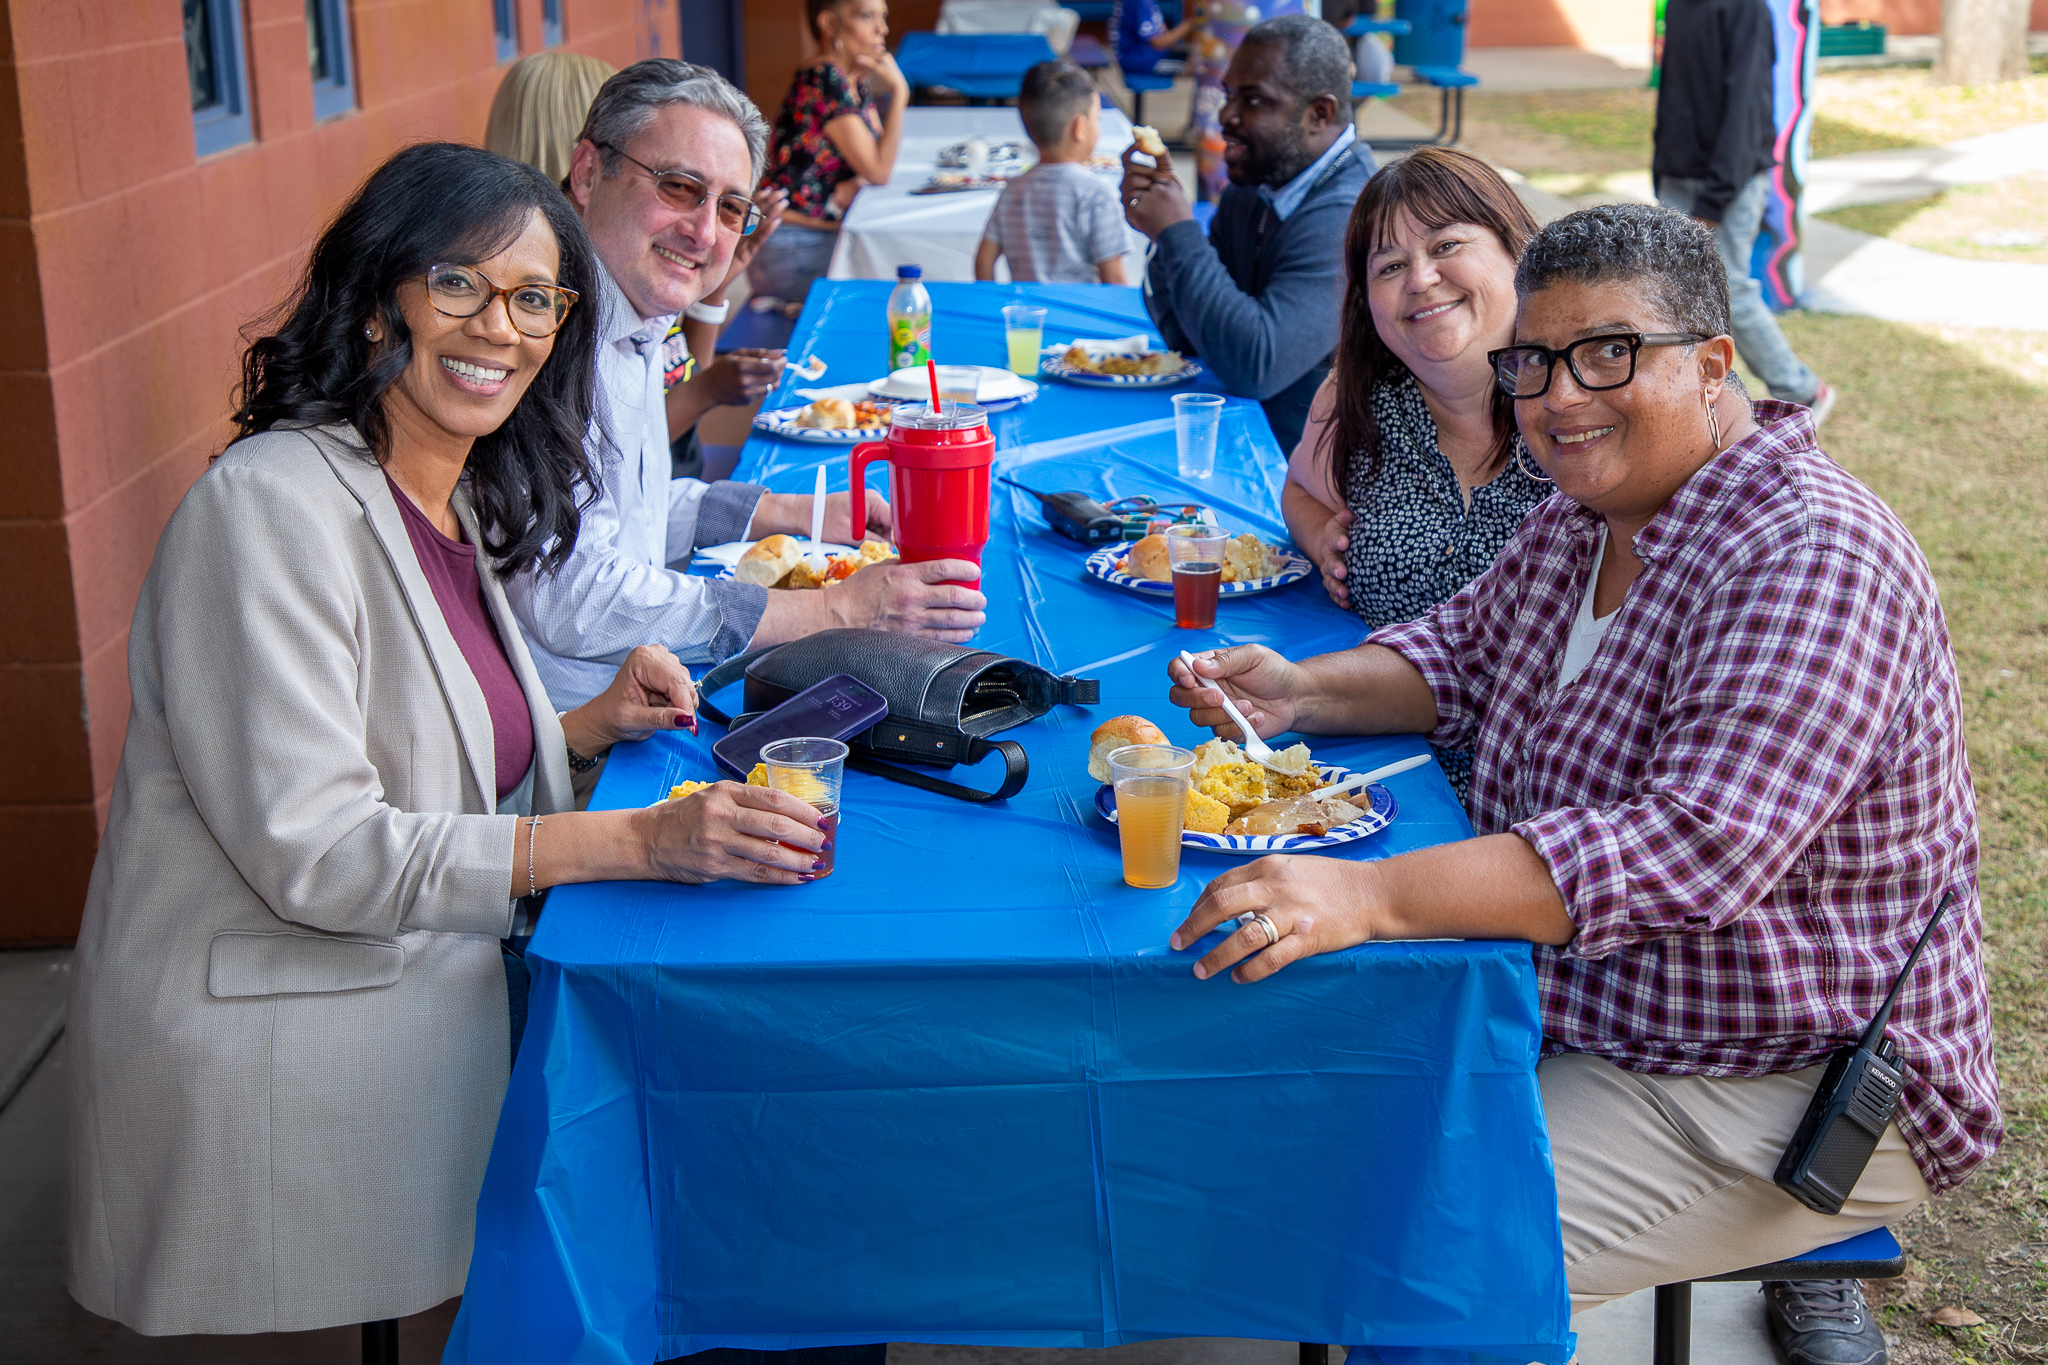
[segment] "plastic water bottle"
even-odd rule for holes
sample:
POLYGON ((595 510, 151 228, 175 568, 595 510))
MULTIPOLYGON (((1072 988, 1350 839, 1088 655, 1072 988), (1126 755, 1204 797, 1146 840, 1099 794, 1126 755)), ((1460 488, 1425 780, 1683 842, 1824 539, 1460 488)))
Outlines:
POLYGON ((932 306, 929 294, 921 283, 921 267, 916 265, 899 265, 897 273, 898 282, 886 303, 889 334, 889 362, 891 371, 925 365, 931 358, 930 338, 932 306))

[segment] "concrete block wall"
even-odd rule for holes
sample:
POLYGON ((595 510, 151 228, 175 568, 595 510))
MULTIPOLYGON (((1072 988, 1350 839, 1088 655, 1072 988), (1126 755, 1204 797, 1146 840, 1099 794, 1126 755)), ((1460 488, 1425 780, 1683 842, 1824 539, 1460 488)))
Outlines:
MULTIPOLYGON (((135 601, 165 519, 223 441, 243 329, 282 299, 313 235, 373 166, 402 145, 427 138, 479 141, 500 76, 489 0, 347 0, 358 110, 315 122, 303 0, 241 0, 255 141, 202 159, 195 155, 180 12, 174 0, 6 0, 0 55, 0 421, 0 856, 9 891, 0 901, 0 946, 65 943, 74 935, 120 752, 128 706, 126 644, 135 601)), ((619 64, 680 51, 674 0, 562 0, 563 45, 619 64)), ((542 0, 516 0, 520 51, 540 49, 542 0)))

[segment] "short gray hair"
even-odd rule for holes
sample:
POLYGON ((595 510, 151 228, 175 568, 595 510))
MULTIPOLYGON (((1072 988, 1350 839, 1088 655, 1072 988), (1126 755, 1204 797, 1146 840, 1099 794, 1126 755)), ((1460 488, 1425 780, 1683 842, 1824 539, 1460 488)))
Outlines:
POLYGON ((1336 99, 1340 110, 1352 110, 1353 58, 1347 42, 1334 26, 1308 14, 1281 15, 1258 24, 1245 33, 1242 44, 1259 43, 1280 48, 1283 60, 1283 78, 1286 88, 1305 105, 1325 93, 1336 99))
POLYGON ((1730 333, 1730 302, 1726 271, 1710 229, 1686 215, 1664 207, 1633 203, 1602 205, 1573 212, 1543 227, 1528 244, 1516 268, 1515 289, 1521 299, 1559 282, 1635 284, 1670 327, 1714 337, 1730 333))
POLYGON ((620 154, 609 149, 624 146, 648 127, 659 109, 676 105, 692 106, 731 120, 747 142, 755 185, 765 168, 769 127, 753 102, 715 70, 675 59, 651 58, 630 65, 605 82, 592 102, 580 137, 600 146, 606 176, 618 174, 620 154))

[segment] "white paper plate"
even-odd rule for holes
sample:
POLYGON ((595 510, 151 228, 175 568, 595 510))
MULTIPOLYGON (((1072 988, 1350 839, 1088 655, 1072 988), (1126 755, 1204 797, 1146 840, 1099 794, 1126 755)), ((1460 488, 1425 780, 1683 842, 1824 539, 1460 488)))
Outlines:
MULTIPOLYGON (((1390 825, 1399 812, 1395 799, 1384 785, 1376 783, 1363 789, 1370 802, 1365 816, 1321 835, 1230 835, 1183 831, 1182 847, 1235 855, 1254 856, 1283 852, 1308 852, 1354 842, 1369 837, 1390 825)), ((1114 825, 1116 821, 1114 788, 1105 784, 1098 788, 1094 804, 1099 815, 1114 825)), ((1315 765, 1327 784, 1350 776, 1353 769, 1319 762, 1315 765)), ((1358 793, 1351 793, 1354 806, 1358 793)))
MULTIPOLYGON (((1013 400, 1029 402, 1038 395, 1039 385, 1004 368, 985 366, 939 366, 941 389, 950 392, 975 387, 977 396, 974 401, 983 406, 1013 400)), ((868 392, 878 398, 930 401, 930 382, 927 369, 909 366, 871 383, 868 392)))
MULTIPOLYGON (((695 562, 717 564, 721 572, 711 576, 722 579, 732 578, 739 560, 756 542, 741 541, 700 548, 694 556, 695 562)), ((820 546, 819 553, 832 557, 853 553, 855 548, 836 543, 826 542, 820 546)), ((797 537, 800 544, 807 543, 803 537, 797 537)))
MULTIPOLYGON (((1122 572, 1114 566, 1129 553, 1132 541, 1102 547, 1091 553, 1086 560, 1086 571, 1089 575, 1112 585, 1145 594, 1170 598, 1174 594, 1171 582, 1160 582, 1122 572)), ((1296 551, 1281 550, 1286 563, 1278 574, 1262 579, 1221 584, 1218 591, 1221 598, 1257 594, 1284 587, 1306 577, 1314 571, 1312 563, 1296 551)))
POLYGON ((1064 382, 1086 387, 1137 389, 1161 388, 1182 384, 1199 376, 1204 370, 1198 361, 1184 357, 1182 369, 1176 373, 1161 375, 1126 375, 1102 374, 1070 366, 1056 357, 1041 361, 1042 372, 1047 376, 1064 382))
POLYGON ((755 428, 771 435, 785 439, 828 444, 846 444, 884 439, 889 431, 887 424, 857 428, 817 428, 798 425, 796 418, 810 405, 806 404, 758 413, 753 422, 755 428))

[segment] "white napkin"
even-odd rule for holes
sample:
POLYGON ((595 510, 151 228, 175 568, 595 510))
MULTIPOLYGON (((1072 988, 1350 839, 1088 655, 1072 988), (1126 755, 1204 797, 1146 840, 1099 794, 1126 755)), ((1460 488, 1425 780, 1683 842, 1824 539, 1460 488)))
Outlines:
POLYGON ((868 398, 870 394, 870 381, 864 381, 828 387, 794 389, 795 395, 810 401, 833 398, 855 401, 868 398))
POLYGON ((1070 347, 1079 346, 1091 354, 1139 354, 1160 348, 1148 334, 1141 334, 1119 339, 1078 338, 1074 340, 1049 344, 1044 347, 1042 353, 1055 353, 1064 354, 1070 347))
MULTIPOLYGON (((735 567, 742 555, 757 542, 740 541, 698 548, 694 557, 697 562, 707 562, 728 568, 735 567)), ((831 556, 838 556, 854 552, 854 547, 830 543, 817 546, 818 552, 831 556)))

